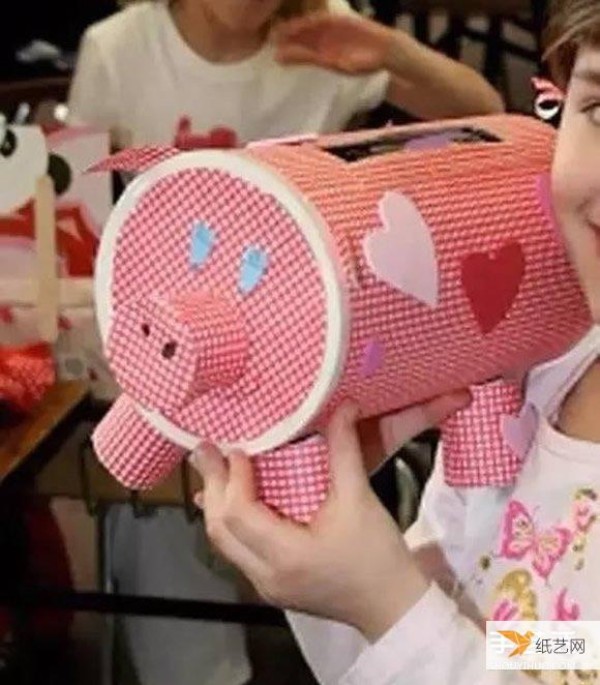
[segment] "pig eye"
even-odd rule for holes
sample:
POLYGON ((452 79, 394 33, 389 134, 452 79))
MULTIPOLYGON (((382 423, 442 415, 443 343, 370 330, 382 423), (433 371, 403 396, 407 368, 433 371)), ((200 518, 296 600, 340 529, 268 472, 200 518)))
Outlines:
POLYGON ((208 259, 214 247, 216 240, 214 231, 208 226, 202 222, 197 222, 194 227, 192 234, 191 251, 190 255, 192 266, 197 267, 201 267, 208 259))
POLYGON ((150 334, 150 327, 147 323, 143 323, 141 327, 142 332, 145 337, 148 337, 150 334))
POLYGON ((161 353, 164 359, 172 359, 175 354, 177 348, 177 344, 173 341, 170 341, 164 345, 161 353))
POLYGON ((246 295, 253 291, 260 283, 266 273, 269 263, 268 253, 260 247, 253 246, 246 249, 242 257, 239 274, 238 287, 242 294, 246 295))
POLYGON ((16 149, 17 145, 16 137, 13 131, 7 128, 4 138, 0 144, 0 154, 5 158, 11 157, 14 153, 16 149))

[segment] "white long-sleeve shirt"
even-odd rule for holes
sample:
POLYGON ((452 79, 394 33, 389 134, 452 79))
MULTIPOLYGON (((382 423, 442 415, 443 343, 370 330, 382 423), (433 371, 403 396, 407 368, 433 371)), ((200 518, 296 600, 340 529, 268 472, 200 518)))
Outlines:
MULTIPOLYGON (((432 583, 427 593, 376 644, 370 644, 351 627, 295 613, 287 614, 305 656, 321 685, 532 685, 534 677, 515 671, 486 671, 484 620, 600 620, 600 595, 597 584, 600 577, 600 445, 563 436, 551 425, 566 395, 600 354, 600 327, 593 327, 580 343, 561 358, 536 368, 528 377, 526 400, 534 407, 539 418, 536 436, 516 485, 503 488, 451 488, 444 483, 440 459, 424 493, 419 518, 407 534, 408 541, 432 583)), ((600 682, 595 673, 542 671, 537 677, 541 682, 565 685, 581 685, 600 682)))

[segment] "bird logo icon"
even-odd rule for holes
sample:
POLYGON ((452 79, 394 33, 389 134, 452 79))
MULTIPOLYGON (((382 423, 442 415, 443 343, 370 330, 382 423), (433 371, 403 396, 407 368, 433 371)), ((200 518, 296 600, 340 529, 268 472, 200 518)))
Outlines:
POLYGON ((520 655, 523 655, 531 644, 534 634, 532 631, 527 631, 524 635, 516 631, 511 630, 507 631, 500 630, 499 633, 517 646, 515 648, 509 655, 509 657, 520 655))

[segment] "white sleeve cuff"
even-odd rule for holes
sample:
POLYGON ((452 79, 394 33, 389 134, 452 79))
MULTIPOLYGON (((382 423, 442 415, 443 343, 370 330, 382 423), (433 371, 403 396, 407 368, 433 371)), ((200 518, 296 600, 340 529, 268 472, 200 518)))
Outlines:
POLYGON ((354 664, 340 681, 340 685, 387 685, 404 672, 411 672, 415 663, 431 658, 437 641, 436 636, 445 633, 453 622, 458 611, 457 607, 436 584, 432 584, 428 590, 420 599, 378 642, 367 647, 360 655, 354 664))

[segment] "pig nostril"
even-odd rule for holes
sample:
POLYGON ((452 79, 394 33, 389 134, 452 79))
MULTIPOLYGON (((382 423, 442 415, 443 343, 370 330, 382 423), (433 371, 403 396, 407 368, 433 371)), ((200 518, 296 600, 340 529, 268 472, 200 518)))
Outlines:
POLYGON ((176 351, 177 345, 174 341, 170 341, 164 345, 161 354, 166 359, 170 359, 174 356, 176 351))
POLYGON ((147 337, 148 337, 150 333, 150 327, 147 323, 143 323, 141 327, 142 332, 146 338, 147 337))

